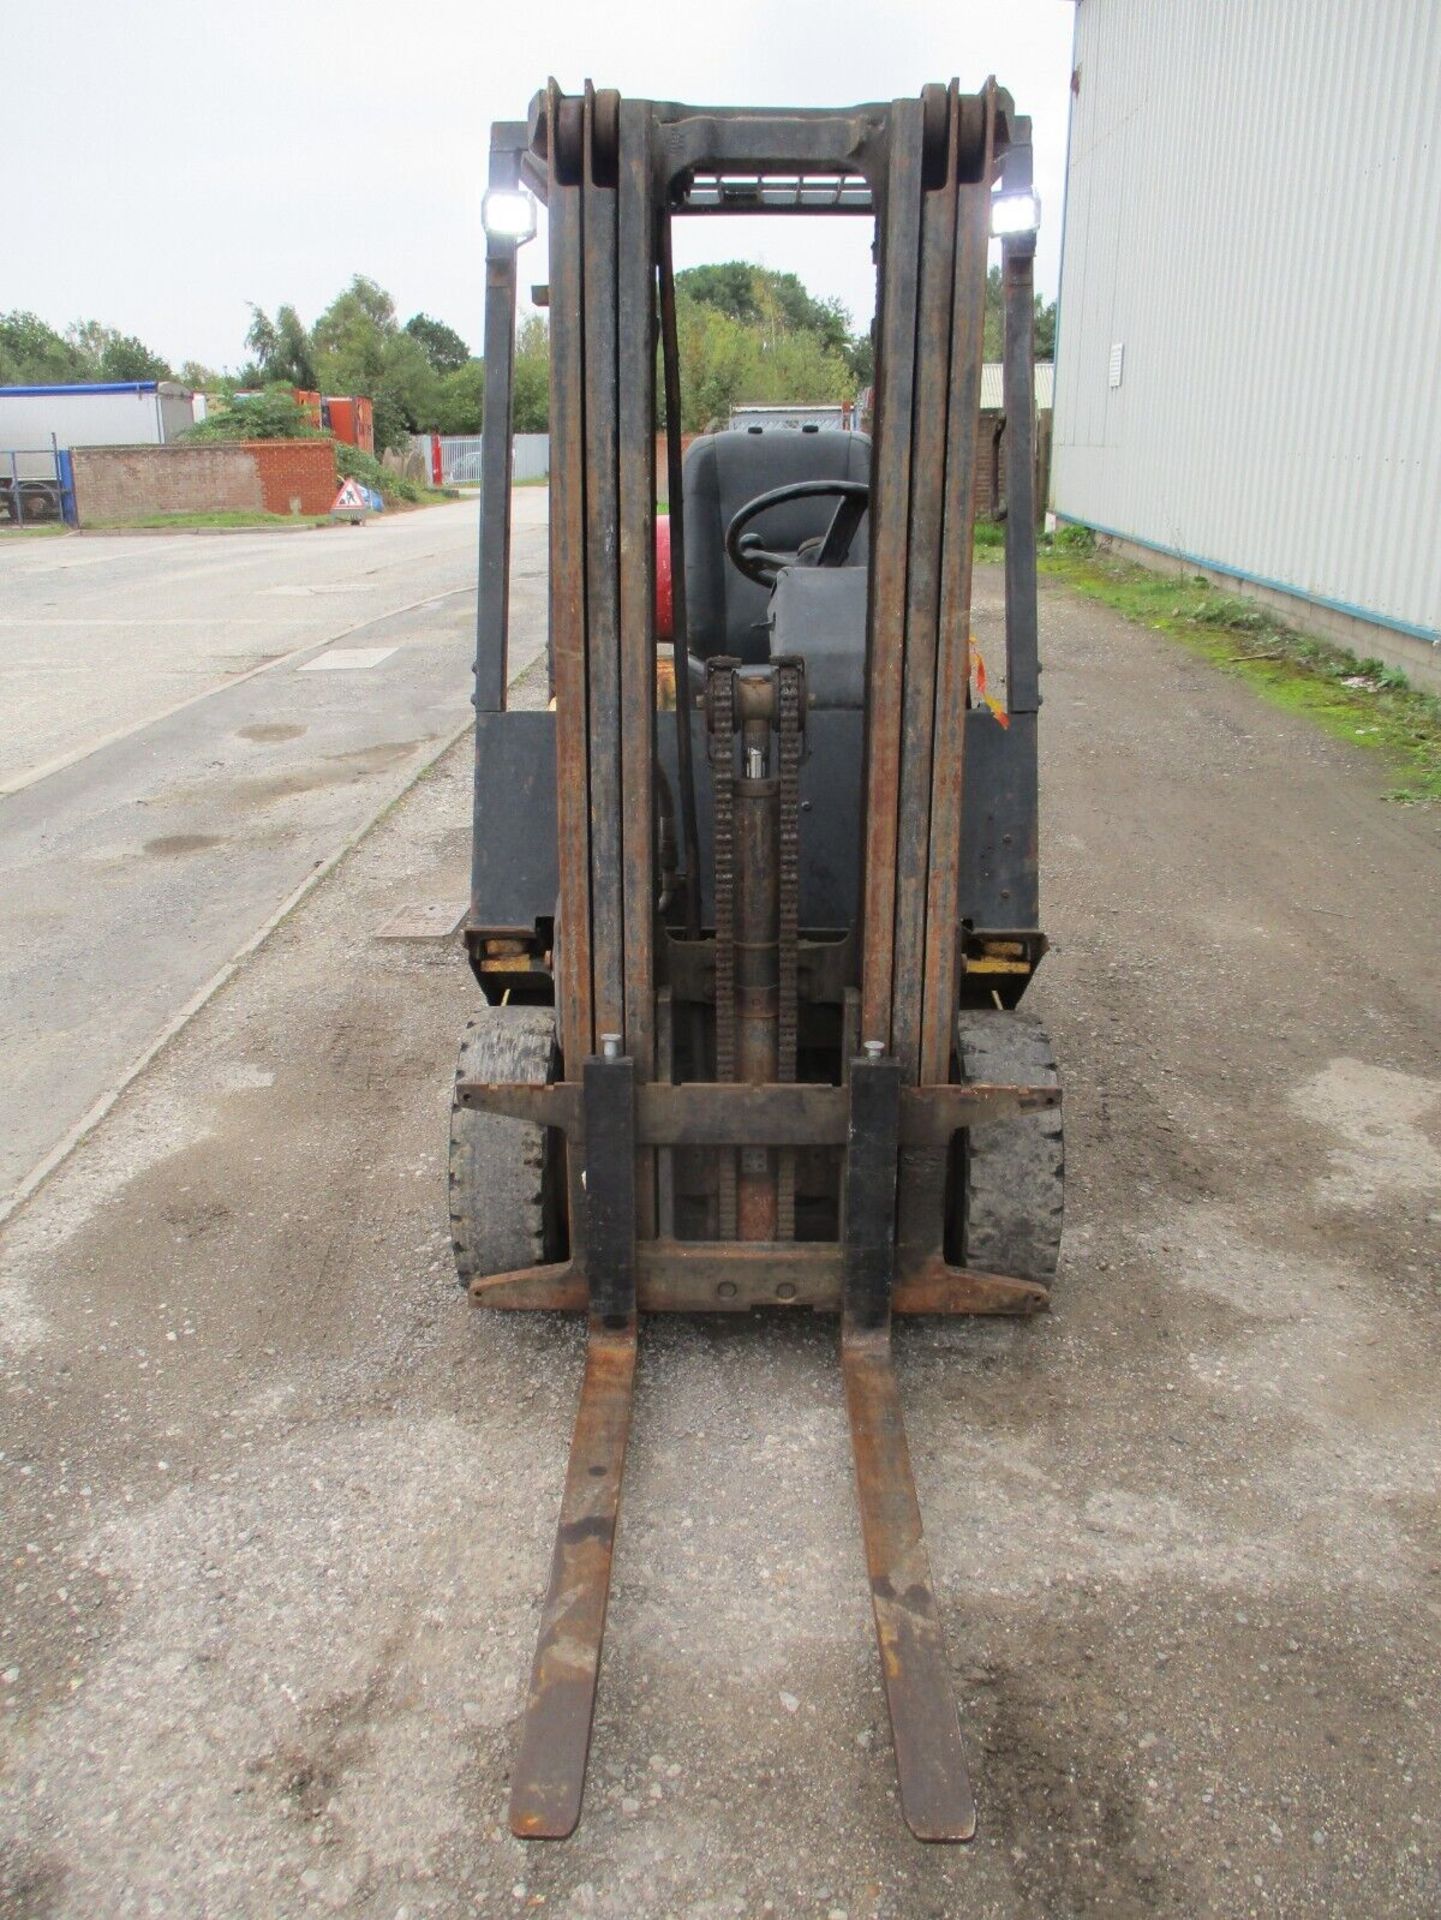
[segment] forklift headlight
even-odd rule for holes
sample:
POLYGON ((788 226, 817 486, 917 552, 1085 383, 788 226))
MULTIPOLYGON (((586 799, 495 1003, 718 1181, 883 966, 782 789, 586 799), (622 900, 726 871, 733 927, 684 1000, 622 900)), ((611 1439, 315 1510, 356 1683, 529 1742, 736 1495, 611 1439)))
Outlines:
POLYGON ((537 223, 536 204, 529 192, 519 188, 493 188, 486 192, 482 201, 482 220, 485 232, 492 237, 510 239, 521 245, 535 236, 537 223))
POLYGON ((1032 192, 998 194, 993 197, 991 208, 991 234, 1000 237, 1037 232, 1040 222, 1040 206, 1038 197, 1032 192))

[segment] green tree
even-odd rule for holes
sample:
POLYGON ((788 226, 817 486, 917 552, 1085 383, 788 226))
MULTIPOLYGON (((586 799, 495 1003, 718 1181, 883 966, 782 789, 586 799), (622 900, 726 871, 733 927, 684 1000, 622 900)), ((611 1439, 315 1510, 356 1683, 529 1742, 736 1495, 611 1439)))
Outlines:
POLYGON ((677 295, 677 339, 681 389, 682 429, 687 432, 702 431, 717 422, 724 424, 737 401, 744 397, 745 376, 751 357, 751 333, 741 318, 716 306, 677 295))
POLYGON ((778 309, 766 314, 766 290, 757 288, 756 319, 749 321, 714 302, 695 300, 678 286, 677 335, 681 376, 683 430, 693 432, 726 420, 736 404, 808 404, 850 400, 857 386, 848 351, 850 343, 838 344, 833 329, 828 336, 808 327, 790 327, 778 309))
POLYGON ((740 261, 722 262, 683 270, 676 275, 676 290, 678 299, 683 296, 744 323, 756 322, 761 318, 756 298, 756 283, 759 270, 754 264, 740 261))
POLYGON ((15 310, 0 316, 0 384, 13 385, 66 384, 94 377, 94 368, 84 351, 73 341, 65 338, 31 311, 15 310))
POLYGON ((442 375, 461 371, 471 358, 466 342, 449 326, 420 311, 405 323, 403 331, 418 342, 435 372, 442 375))
POLYGON ((482 424, 485 376, 484 362, 472 357, 463 366, 439 376, 433 430, 445 434, 478 434, 482 424))
POLYGON ((399 330, 384 338, 381 351, 381 373, 373 388, 377 449, 402 448, 412 432, 434 430, 441 382, 417 339, 399 330))
POLYGON ((317 319, 310 337, 318 372, 327 391, 373 395, 385 371, 385 344, 398 333, 393 300, 377 283, 359 274, 317 319))
POLYGON ((1055 302, 1046 303, 1038 295, 1035 305, 1034 356, 1037 361, 1053 361, 1055 356, 1057 324, 1057 306, 1055 302))
POLYGON ((376 448, 380 451, 401 448, 411 432, 433 430, 439 399, 439 378, 419 337, 398 327, 392 297, 374 281, 358 274, 318 318, 310 336, 318 380, 324 392, 367 395, 373 400, 376 448))
POLYGON ((545 318, 539 313, 532 313, 523 320, 517 335, 512 391, 512 423, 514 432, 545 432, 549 425, 549 340, 545 318))
POLYGON ((685 269, 676 276, 677 298, 683 295, 764 332, 773 341, 782 332, 815 334, 827 350, 843 353, 857 350, 865 335, 852 337, 849 313, 837 299, 818 299, 808 292, 797 275, 738 261, 685 269))
MULTIPOLYGON (((989 361, 1001 361, 1004 351, 1004 296, 1001 267, 992 264, 987 274, 984 326, 984 358, 989 361)), ((1038 362, 1054 359, 1057 316, 1055 302, 1046 303, 1039 294, 1035 299, 1033 358, 1038 362)))
POLYGON ((131 381, 168 380, 173 378, 172 370, 162 356, 156 354, 135 336, 109 331, 99 362, 100 379, 108 381, 131 381))
POLYGON ((261 308, 251 304, 251 325, 245 335, 245 344, 255 355, 259 379, 264 383, 279 382, 308 391, 316 391, 318 383, 311 339, 295 308, 289 305, 279 306, 273 322, 261 308))

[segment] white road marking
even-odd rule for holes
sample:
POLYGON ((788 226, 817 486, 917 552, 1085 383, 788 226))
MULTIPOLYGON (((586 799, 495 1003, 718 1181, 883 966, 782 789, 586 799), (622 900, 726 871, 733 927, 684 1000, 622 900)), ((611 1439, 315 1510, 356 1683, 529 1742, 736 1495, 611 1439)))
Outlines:
POLYGON ((379 648, 334 648, 297 668, 296 672, 329 671, 357 671, 373 668, 398 650, 395 646, 379 648))

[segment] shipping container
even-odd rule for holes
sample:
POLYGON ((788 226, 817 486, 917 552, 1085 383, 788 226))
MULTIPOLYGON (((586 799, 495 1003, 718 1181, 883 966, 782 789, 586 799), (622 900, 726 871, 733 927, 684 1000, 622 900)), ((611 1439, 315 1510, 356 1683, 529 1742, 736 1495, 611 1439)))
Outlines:
POLYGON ((372 400, 364 396, 325 396, 321 402, 322 423, 336 440, 373 454, 375 449, 372 400))
POLYGON ((193 423, 191 391, 177 383, 149 381, 0 387, 0 449, 39 449, 113 445, 167 445, 193 423))

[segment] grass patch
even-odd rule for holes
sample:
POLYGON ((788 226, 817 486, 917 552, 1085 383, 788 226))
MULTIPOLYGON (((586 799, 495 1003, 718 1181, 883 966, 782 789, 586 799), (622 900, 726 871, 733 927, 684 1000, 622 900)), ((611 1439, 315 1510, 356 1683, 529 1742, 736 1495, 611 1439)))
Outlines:
POLYGON ((1146 627, 1170 634, 1223 671, 1242 677, 1270 704, 1307 716, 1332 736, 1383 754, 1397 770, 1398 784, 1384 797, 1399 804, 1441 803, 1441 698, 1411 688, 1403 671, 1295 631, 1254 601, 1224 592, 1199 576, 1164 575, 1099 552, 1088 528, 1065 527, 1038 553, 1038 570, 1146 627))
POLYGON ((305 527, 312 528, 329 524, 328 516, 285 515, 243 510, 216 510, 205 512, 156 513, 129 519, 88 522, 87 530, 106 531, 133 529, 166 530, 247 528, 264 529, 305 527))
POLYGON ((30 538, 41 537, 51 537, 68 533, 71 529, 64 523, 57 520, 24 525, 10 524, 0 525, 0 537, 30 538))

